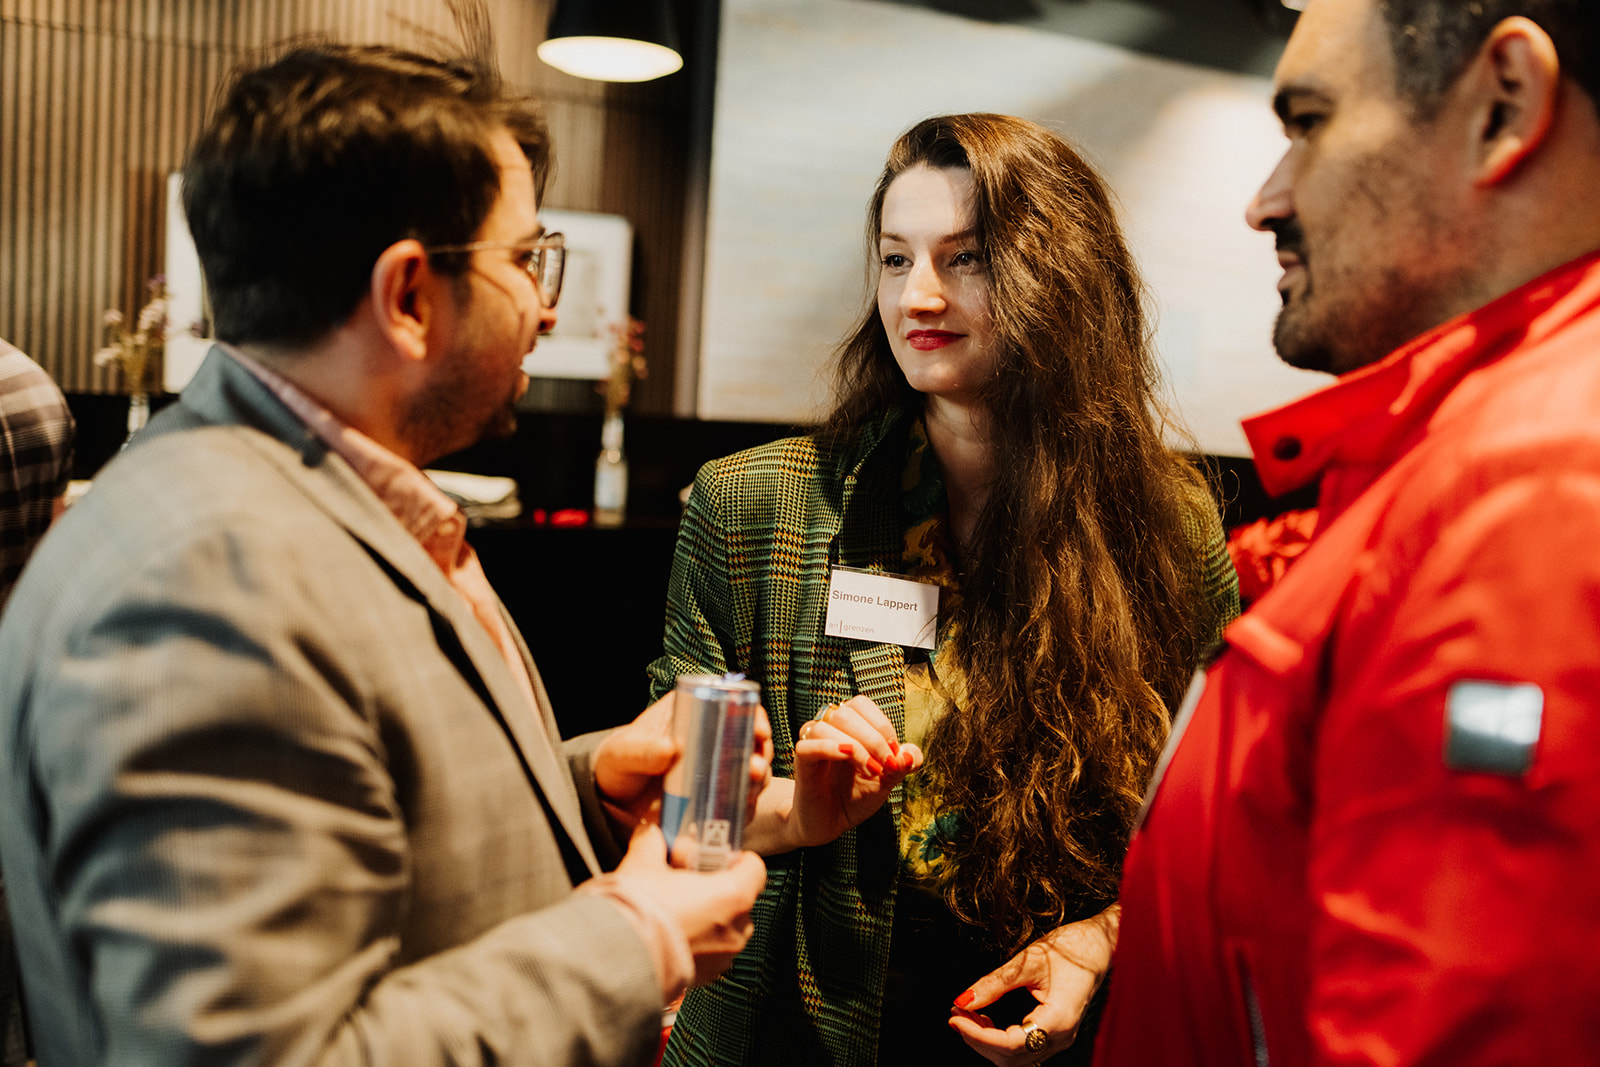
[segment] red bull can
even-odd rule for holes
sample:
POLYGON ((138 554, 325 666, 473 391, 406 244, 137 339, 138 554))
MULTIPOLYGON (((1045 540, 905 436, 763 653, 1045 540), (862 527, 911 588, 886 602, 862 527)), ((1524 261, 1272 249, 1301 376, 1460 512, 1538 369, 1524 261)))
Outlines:
POLYGON ((737 675, 681 675, 677 681, 672 728, 681 752, 665 776, 661 825, 673 860, 680 865, 698 871, 722 870, 742 847, 757 708, 760 701, 760 686, 737 675))

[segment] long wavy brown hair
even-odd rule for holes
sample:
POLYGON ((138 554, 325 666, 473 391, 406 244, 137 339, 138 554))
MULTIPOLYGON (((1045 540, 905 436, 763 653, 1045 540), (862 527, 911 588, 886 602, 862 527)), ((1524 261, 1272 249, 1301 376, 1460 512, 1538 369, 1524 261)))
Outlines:
MULTIPOLYGON (((1193 517, 1209 500, 1202 474, 1163 440, 1174 427, 1160 399, 1139 278, 1102 179, 1064 140, 1034 123, 1002 115, 970 114, 928 118, 895 143, 869 205, 868 240, 875 257, 886 190, 909 167, 969 168, 975 181, 975 223, 986 264, 997 360, 981 395, 989 410, 996 474, 970 544, 963 549, 960 599, 952 638, 939 655, 965 675, 965 705, 940 716, 928 740, 927 778, 943 806, 962 814, 945 900, 957 917, 985 929, 996 947, 1013 951, 1060 924, 1093 914, 1115 899, 1130 828, 1175 708, 1216 621, 1203 595, 1193 517)), ((895 405, 917 412, 922 402, 898 369, 874 305, 836 359, 839 401, 821 433, 851 434, 895 405)))

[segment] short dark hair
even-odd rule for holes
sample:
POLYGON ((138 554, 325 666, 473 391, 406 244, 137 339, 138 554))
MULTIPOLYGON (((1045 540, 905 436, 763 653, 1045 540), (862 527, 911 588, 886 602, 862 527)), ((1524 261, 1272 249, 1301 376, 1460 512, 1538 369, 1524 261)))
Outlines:
POLYGON ((1595 0, 1380 0, 1396 62, 1398 92, 1420 116, 1432 117, 1447 92, 1498 23, 1513 16, 1523 16, 1540 25, 1553 40, 1565 74, 1575 79, 1591 99, 1600 105, 1600 3, 1595 0))
MULTIPOLYGON (((550 139, 536 103, 506 93, 494 72, 467 61, 443 59, 386 47, 302 42, 272 62, 236 73, 183 168, 183 204, 207 283, 217 337, 228 342, 291 346, 313 342, 350 317, 366 290, 377 255, 399 239, 416 238, 427 246, 471 241, 497 201, 501 183, 489 141, 496 130, 508 129, 527 155, 541 196, 550 165, 550 139)), ((452 274, 465 270, 464 257, 440 257, 440 269, 452 274)))

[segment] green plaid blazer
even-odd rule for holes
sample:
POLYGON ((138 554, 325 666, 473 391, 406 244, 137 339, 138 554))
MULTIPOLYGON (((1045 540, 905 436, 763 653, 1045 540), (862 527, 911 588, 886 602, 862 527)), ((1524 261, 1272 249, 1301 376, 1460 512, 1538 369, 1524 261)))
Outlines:
MULTIPOLYGON (((863 692, 904 732, 904 649, 824 635, 830 568, 837 565, 894 573, 900 569, 903 533, 899 483, 912 419, 893 410, 850 442, 834 446, 813 436, 790 438, 708 463, 699 473, 681 524, 669 589, 663 656, 649 666, 652 699, 671 691, 679 674, 739 672, 761 683, 774 734, 774 774, 791 775, 795 734, 822 706, 863 692)), ((769 882, 755 909, 753 938, 722 980, 688 994, 663 1061, 670 1067, 744 1064, 867 1067, 877 1064, 878 1029, 897 883, 899 790, 884 809, 831 844, 768 858, 769 882)), ((1200 563, 1217 615, 1215 634, 1238 612, 1237 583, 1214 508, 1196 514, 1194 542, 1205 547, 1200 563)))

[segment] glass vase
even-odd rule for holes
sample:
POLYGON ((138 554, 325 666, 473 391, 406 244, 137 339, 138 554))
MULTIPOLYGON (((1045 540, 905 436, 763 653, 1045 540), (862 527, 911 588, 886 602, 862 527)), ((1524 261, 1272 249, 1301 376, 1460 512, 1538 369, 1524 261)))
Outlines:
POLYGON ((608 413, 603 425, 602 448, 597 458, 594 492, 594 524, 599 527, 620 527, 625 519, 628 479, 628 464, 623 448, 623 420, 620 412, 608 413))
POLYGON ((133 438, 147 423, 150 415, 149 398, 147 392, 139 391, 130 396, 126 423, 127 433, 122 446, 124 449, 133 438))

